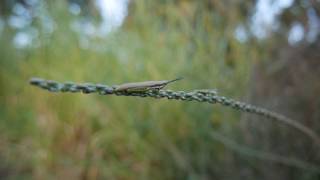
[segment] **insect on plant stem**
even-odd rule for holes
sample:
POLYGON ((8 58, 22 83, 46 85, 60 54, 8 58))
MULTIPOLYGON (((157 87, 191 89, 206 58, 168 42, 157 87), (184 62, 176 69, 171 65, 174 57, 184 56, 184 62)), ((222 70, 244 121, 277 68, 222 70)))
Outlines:
POLYGON ((171 80, 151 81, 138 82, 128 83, 127 83, 114 86, 113 87, 114 92, 124 92, 122 91, 131 92, 142 92, 150 90, 159 90, 163 88, 170 83, 183 79, 182 77, 171 80))

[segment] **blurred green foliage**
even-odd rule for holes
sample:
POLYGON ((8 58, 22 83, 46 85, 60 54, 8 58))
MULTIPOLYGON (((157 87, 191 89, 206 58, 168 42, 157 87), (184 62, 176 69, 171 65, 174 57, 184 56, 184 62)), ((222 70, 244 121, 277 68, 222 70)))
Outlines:
MULTIPOLYGON (((43 2, 55 23, 55 29, 51 34, 47 34, 36 17, 32 25, 39 30, 39 38, 37 47, 18 49, 11 43, 16 31, 8 26, 4 27, 0 37, 0 176, 16 179, 24 178, 47 179, 81 178, 96 179, 185 179, 240 178, 239 173, 231 173, 240 166, 254 167, 255 162, 237 156, 209 137, 210 131, 224 131, 235 139, 241 138, 237 129, 240 113, 205 104, 137 98, 74 94, 53 94, 28 86, 28 79, 34 76, 61 81, 90 82, 109 84, 138 81, 171 79, 182 76, 185 80, 172 84, 169 88, 180 90, 216 88, 223 94, 233 97, 241 97, 247 89, 251 67, 254 61, 264 56, 254 44, 240 44, 233 36, 234 29, 238 23, 244 20, 243 12, 236 3, 229 6, 215 1, 211 5, 197 1, 131 1, 129 9, 129 14, 123 26, 105 37, 90 39, 90 46, 95 46, 99 49, 80 47, 79 35, 70 28, 70 23, 80 17, 69 14, 67 2, 63 1, 43 2)), ((244 4, 249 7, 252 3, 244 4)))

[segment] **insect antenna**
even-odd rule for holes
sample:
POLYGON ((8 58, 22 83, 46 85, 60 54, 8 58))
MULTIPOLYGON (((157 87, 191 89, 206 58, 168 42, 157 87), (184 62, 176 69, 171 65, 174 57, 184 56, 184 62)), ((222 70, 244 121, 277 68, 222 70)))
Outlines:
POLYGON ((167 81, 167 83, 165 84, 167 84, 180 80, 184 79, 182 78, 184 77, 180 77, 172 80, 167 81))

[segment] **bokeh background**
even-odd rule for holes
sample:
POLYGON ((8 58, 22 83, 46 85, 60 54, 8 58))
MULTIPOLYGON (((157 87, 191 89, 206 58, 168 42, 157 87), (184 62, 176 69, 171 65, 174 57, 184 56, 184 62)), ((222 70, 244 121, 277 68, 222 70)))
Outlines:
POLYGON ((256 116, 244 114, 228 108, 204 103, 93 95, 50 93, 28 85, 28 80, 33 77, 65 81, 102 83, 110 85, 137 81, 170 79, 184 76, 184 80, 171 84, 168 88, 178 90, 217 88, 220 94, 271 109, 291 117, 320 134, 320 17, 320 2, 316 0, 259 0, 255 1, 213 0, 190 1, 186 0, 160 0, 156 1, 138 0, 61 0, 53 1, 31 0, 1 0, 0 8, 0 179, 320 179, 320 150, 307 137, 288 126, 256 116))

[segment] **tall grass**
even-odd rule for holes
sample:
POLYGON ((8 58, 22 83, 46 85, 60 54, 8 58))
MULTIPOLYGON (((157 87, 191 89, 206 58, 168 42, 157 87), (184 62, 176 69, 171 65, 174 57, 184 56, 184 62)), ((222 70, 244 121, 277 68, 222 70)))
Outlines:
POLYGON ((159 3, 143 1, 132 1, 129 14, 124 26, 102 39, 93 39, 92 43, 97 45, 100 50, 87 49, 81 48, 77 34, 68 27, 75 18, 68 13, 67 4, 60 1, 47 3, 49 12, 54 18, 56 29, 52 34, 45 34, 35 21, 35 27, 39 29, 39 47, 35 48, 17 49, 11 44, 15 31, 6 26, 0 37, 0 153, 0 176, 7 176, 15 178, 57 179, 66 178, 76 179, 80 178, 125 179, 190 179, 226 177, 226 173, 233 171, 233 167, 227 168, 234 161, 235 155, 225 150, 223 146, 210 138, 210 131, 223 130, 235 138, 239 137, 237 128, 239 117, 239 113, 204 104, 124 97, 103 97, 95 95, 67 94, 52 94, 34 88, 28 85, 28 78, 35 76, 62 81, 91 82, 111 84, 135 81, 170 79, 182 76, 185 80, 169 85, 173 89, 188 89, 217 88, 224 94, 235 97, 241 97, 245 92, 253 59, 259 57, 254 48, 246 44, 241 44, 232 37, 232 27, 236 25, 234 20, 229 23, 224 21, 228 19, 196 2, 172 3, 159 3), (227 61, 232 56, 232 62, 227 61))

